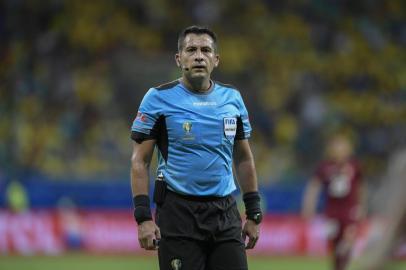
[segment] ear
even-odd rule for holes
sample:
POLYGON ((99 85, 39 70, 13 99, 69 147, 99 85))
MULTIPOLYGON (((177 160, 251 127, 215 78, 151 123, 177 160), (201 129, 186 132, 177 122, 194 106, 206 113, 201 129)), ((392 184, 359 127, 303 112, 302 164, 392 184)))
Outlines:
POLYGON ((215 58, 214 65, 214 67, 217 67, 219 64, 220 58, 218 54, 217 54, 215 58))
POLYGON ((180 58, 180 57, 179 53, 176 53, 175 56, 175 60, 178 67, 181 67, 180 58))

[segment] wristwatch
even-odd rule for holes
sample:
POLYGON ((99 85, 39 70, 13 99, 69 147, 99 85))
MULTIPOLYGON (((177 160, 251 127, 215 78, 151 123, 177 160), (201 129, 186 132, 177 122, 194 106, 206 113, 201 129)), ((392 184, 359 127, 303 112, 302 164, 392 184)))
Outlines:
POLYGON ((247 216, 247 219, 254 221, 257 225, 261 223, 263 217, 262 213, 258 212, 260 213, 257 213, 247 216))

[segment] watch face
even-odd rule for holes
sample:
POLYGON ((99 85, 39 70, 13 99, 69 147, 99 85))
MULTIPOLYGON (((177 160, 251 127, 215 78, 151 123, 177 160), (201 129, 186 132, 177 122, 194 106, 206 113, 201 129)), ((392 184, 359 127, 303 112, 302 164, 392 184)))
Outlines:
POLYGON ((256 213, 258 214, 254 214, 253 219, 257 225, 258 224, 262 221, 262 214, 260 213, 256 213))

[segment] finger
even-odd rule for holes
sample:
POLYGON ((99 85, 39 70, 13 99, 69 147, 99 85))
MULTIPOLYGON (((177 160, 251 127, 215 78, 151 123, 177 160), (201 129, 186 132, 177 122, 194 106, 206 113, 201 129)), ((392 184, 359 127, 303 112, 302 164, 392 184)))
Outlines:
POLYGON ((156 250, 157 249, 159 248, 160 239, 153 239, 153 244, 156 250))
POLYGON ((141 247, 147 250, 149 250, 153 248, 154 247, 153 244, 153 235, 148 235, 150 236, 145 236, 139 239, 141 247))
POLYGON ((251 236, 250 235, 249 240, 246 246, 246 249, 252 249, 255 245, 258 238, 257 236, 251 236))
POLYGON ((245 244, 246 240, 247 234, 245 230, 243 230, 242 233, 242 238, 245 244))
POLYGON ((145 248, 144 247, 141 239, 138 239, 139 244, 141 248, 145 248))
POLYGON ((141 242, 141 247, 145 249, 148 249, 148 240, 146 238, 142 238, 140 242, 141 242))
POLYGON ((147 242, 146 249, 149 250, 153 250, 155 249, 154 240, 153 242, 154 238, 150 237, 147 238, 147 242))
POLYGON ((155 233, 155 239, 153 239, 153 241, 154 249, 158 249, 159 248, 159 244, 161 237, 160 230, 157 226, 156 228, 155 233))
POLYGON ((160 230, 157 226, 155 233, 156 239, 161 239, 161 235, 160 230))
POLYGON ((247 242, 245 247, 246 249, 250 249, 252 244, 252 238, 253 240, 252 236, 247 234, 248 238, 248 242, 247 242))
POLYGON ((253 240, 254 242, 253 238, 250 238, 247 244, 246 245, 245 249, 252 249, 253 247, 253 240))
POLYGON ((256 238, 250 238, 249 242, 247 244, 246 249, 253 249, 253 246, 254 248, 256 242, 256 238))
POLYGON ((253 249, 256 245, 259 239, 258 235, 257 238, 256 236, 252 247, 253 249))

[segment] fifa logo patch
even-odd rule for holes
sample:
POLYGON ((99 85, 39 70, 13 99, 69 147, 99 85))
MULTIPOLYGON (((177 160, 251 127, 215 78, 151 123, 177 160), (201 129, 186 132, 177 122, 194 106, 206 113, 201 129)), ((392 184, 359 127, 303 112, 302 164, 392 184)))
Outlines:
POLYGON ((182 263, 180 259, 175 258, 175 260, 174 258, 171 262, 171 266, 173 270, 180 270, 182 266, 182 263))
POLYGON ((192 123, 187 121, 185 123, 184 121, 182 128, 183 126, 183 130, 187 133, 190 133, 192 129, 192 123))
POLYGON ((235 137, 237 128, 237 118, 235 117, 227 117, 223 119, 224 123, 224 133, 226 137, 228 140, 232 140, 235 137))

